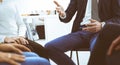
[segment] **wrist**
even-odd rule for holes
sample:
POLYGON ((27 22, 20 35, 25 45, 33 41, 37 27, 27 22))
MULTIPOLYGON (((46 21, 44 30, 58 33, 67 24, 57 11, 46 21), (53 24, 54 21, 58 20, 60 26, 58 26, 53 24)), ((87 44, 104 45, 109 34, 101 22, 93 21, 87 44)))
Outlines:
POLYGON ((61 19, 65 19, 66 17, 66 13, 64 12, 63 14, 59 15, 61 19))
POLYGON ((101 27, 103 28, 106 23, 105 22, 101 22, 101 27))

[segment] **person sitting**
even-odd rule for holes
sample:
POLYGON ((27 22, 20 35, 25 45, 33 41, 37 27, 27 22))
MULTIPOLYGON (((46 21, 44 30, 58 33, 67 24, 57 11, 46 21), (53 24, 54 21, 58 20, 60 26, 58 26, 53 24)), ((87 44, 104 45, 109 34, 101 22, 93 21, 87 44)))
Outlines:
POLYGON ((23 45, 27 47, 33 52, 37 53, 40 57, 48 58, 47 53, 43 46, 38 43, 35 42, 31 40, 25 39, 27 38, 26 35, 26 30, 27 32, 25 24, 21 17, 16 4, 15 1, 7 2, 4 0, 0 0, 0 7, 1 5, 0 10, 0 31, 1 29, 0 34, 0 42, 9 43, 11 42, 14 43, 23 45))
POLYGON ((22 45, 18 44, 11 44, 13 43, 7 44, 1 43, 0 46, 0 65, 50 65, 49 61, 46 59, 42 57, 40 57, 36 54, 32 52, 29 51, 32 51, 28 48, 22 45))
POLYGON ((101 29, 100 33, 94 43, 92 43, 90 48, 91 52, 90 54, 90 58, 88 62, 88 65, 120 65, 120 63, 118 59, 120 59, 120 51, 119 53, 120 47, 120 43, 119 45, 120 41, 120 24, 116 24, 110 23, 112 24, 106 24, 102 30, 101 29))

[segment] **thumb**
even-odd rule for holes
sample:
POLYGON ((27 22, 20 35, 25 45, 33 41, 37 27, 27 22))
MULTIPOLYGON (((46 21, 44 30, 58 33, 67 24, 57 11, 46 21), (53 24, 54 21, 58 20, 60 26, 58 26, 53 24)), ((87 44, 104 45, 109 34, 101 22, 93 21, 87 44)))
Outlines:
POLYGON ((93 23, 97 21, 97 20, 94 19, 90 19, 90 22, 93 23))
POLYGON ((112 48, 111 46, 108 50, 107 54, 109 57, 112 53, 112 48))
POLYGON ((53 2, 59 7, 60 7, 60 4, 56 1, 54 0, 53 2))

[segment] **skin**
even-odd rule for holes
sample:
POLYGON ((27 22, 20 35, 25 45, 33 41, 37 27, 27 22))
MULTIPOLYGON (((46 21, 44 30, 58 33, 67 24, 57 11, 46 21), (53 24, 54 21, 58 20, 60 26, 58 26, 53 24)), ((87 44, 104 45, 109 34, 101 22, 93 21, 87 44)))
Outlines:
POLYGON ((2 43, 4 44, 0 44, 0 51, 7 52, 12 52, 20 54, 22 54, 23 51, 30 51, 30 49, 22 45, 18 44, 8 43, 10 44, 6 44, 2 43))
POLYGON ((10 43, 23 44, 29 44, 27 40, 23 37, 19 36, 20 37, 6 37, 4 40, 5 43, 10 43))
MULTIPOLYGON (((101 22, 98 21, 93 19, 90 19, 90 21, 91 23, 85 25, 87 26, 82 29, 83 30, 95 33, 101 30, 102 29, 102 25, 101 22)), ((58 12, 60 17, 64 17, 66 13, 65 12, 63 8, 58 2, 54 0, 54 4, 55 3, 57 7, 56 8, 57 13, 58 12)))
POLYGON ((23 51, 29 51, 31 50, 26 47, 22 45, 18 44, 6 44, 2 43, 4 44, 0 44, 0 52, 1 50, 0 55, 0 63, 3 62, 3 63, 7 63, 11 65, 20 65, 19 61, 20 62, 21 62, 25 61, 25 57, 26 56, 22 55, 23 51), (11 55, 10 57, 8 56, 11 55))
POLYGON ((11 65, 19 65, 21 64, 17 62, 21 62, 25 61, 25 57, 23 55, 11 53, 4 52, 0 52, 0 62, 7 63, 11 65), (11 58, 8 57, 8 54, 11 54, 11 58))
MULTIPOLYGON (((3 63, 7 63, 11 65, 20 65, 19 61, 20 62, 26 61, 25 60, 25 58, 23 54, 22 56, 23 51, 29 51, 31 50, 26 47, 22 45, 19 44, 28 44, 28 41, 23 37, 10 37, 12 38, 6 37, 4 40, 5 43, 10 43, 10 44, 6 44, 2 43, 4 44, 0 44, 0 63, 3 62, 3 63), (12 42, 14 44, 11 44, 12 42)), ((0 0, 0 3, 4 2, 2 1, 4 0, 0 0)))

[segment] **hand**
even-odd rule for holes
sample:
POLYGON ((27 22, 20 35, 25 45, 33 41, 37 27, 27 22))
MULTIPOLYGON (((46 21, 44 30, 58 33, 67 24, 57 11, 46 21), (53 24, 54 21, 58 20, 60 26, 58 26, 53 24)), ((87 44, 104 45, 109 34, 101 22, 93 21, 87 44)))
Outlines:
POLYGON ((63 17, 65 16, 65 12, 63 8, 58 2, 54 0, 54 3, 57 5, 56 10, 62 18, 63 17))
POLYGON ((20 37, 6 37, 4 41, 6 43, 10 43, 23 44, 29 44, 27 40, 23 37, 19 36, 20 37))
POLYGON ((18 44, 0 44, 0 51, 8 52, 12 52, 20 54, 24 53, 22 52, 24 51, 29 51, 31 50, 26 47, 22 45, 18 44))
POLYGON ((96 20, 90 19, 91 23, 85 25, 87 26, 82 29, 83 30, 95 33, 96 32, 100 31, 102 28, 102 24, 96 20))
POLYGON ((6 43, 10 43, 10 42, 14 43, 17 38, 15 37, 5 37, 4 42, 6 43))
POLYGON ((120 50, 120 36, 118 36, 112 43, 109 48, 107 54, 107 55, 111 55, 114 50, 120 50))
POLYGON ((29 42, 23 37, 18 37, 15 41, 16 43, 21 44, 29 44, 29 42))
POLYGON ((21 62, 25 61, 25 57, 22 55, 12 53, 0 52, 0 63, 3 62, 3 63, 7 63, 11 65, 20 65, 19 61, 20 62, 21 62))

